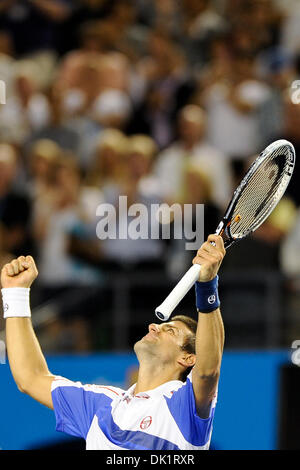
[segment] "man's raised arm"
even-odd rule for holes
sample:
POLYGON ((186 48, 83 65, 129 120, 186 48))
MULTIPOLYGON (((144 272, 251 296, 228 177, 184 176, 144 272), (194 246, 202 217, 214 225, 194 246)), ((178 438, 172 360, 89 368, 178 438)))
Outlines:
POLYGON ((15 381, 20 391, 26 393, 41 403, 53 409, 51 393, 51 384, 54 377, 49 371, 44 357, 32 326, 29 300, 30 286, 37 276, 38 272, 34 261, 31 256, 22 256, 3 266, 1 273, 1 278, 4 318, 6 318, 6 343, 10 368, 15 381))
POLYGON ((224 342, 224 329, 219 306, 220 304, 218 294, 218 278, 217 274, 225 253, 223 241, 221 237, 216 235, 210 235, 207 241, 202 245, 192 263, 201 264, 201 270, 199 280, 196 284, 196 304, 198 312, 198 323, 196 335, 196 361, 192 373, 192 381, 198 415, 204 419, 209 417, 210 407, 217 388, 220 371, 224 342))

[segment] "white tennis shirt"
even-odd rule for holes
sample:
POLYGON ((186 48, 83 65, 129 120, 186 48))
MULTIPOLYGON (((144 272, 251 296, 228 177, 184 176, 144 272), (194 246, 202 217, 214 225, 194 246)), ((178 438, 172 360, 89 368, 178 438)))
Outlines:
POLYGON ((207 450, 210 444, 216 400, 216 396, 212 403, 209 417, 203 420, 197 415, 192 384, 192 374, 190 373, 185 383, 178 380, 168 382, 152 390, 134 395, 135 384, 126 391, 113 386, 99 385, 84 385, 79 382, 73 382, 61 377, 56 377, 52 383, 52 397, 56 421, 56 430, 86 439, 86 450, 207 450))

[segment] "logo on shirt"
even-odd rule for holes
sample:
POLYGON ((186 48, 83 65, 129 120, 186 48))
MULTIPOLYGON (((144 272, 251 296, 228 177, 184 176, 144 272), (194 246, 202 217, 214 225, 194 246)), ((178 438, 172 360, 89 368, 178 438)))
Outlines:
POLYGON ((122 394, 123 398, 123 400, 125 400, 127 404, 129 404, 131 400, 131 397, 127 395, 126 396, 124 391, 122 394))
POLYGON ((152 417, 150 416, 145 417, 143 420, 142 420, 140 424, 140 428, 143 430, 147 429, 151 424, 152 422, 152 417))
POLYGON ((216 297, 214 294, 210 296, 209 295, 208 300, 209 304, 211 304, 215 303, 216 299, 216 297))
POLYGON ((5 313, 9 308, 9 305, 6 303, 5 302, 3 309, 5 313))

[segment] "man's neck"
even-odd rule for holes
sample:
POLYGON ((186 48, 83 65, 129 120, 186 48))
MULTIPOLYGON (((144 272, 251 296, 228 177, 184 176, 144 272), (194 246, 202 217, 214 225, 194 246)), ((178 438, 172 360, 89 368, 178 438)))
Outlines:
POLYGON ((158 387, 163 384, 173 380, 178 380, 177 374, 175 370, 168 367, 160 366, 159 368, 156 363, 155 365, 147 364, 140 365, 137 382, 134 392, 134 395, 143 392, 154 389, 158 387))

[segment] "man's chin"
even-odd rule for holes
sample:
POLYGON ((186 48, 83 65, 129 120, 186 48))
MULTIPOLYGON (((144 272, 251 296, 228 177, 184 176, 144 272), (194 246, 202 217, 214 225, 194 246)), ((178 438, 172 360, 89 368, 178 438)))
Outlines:
POLYGON ((146 335, 141 338, 138 342, 138 343, 143 342, 141 343, 148 342, 146 343, 150 342, 153 343, 157 338, 152 334, 151 333, 147 333, 146 335))
POLYGON ((134 344, 134 350, 136 353, 143 350, 147 349, 152 346, 155 342, 155 340, 153 337, 146 335, 134 344))
POLYGON ((136 348, 137 346, 137 348, 141 347, 145 344, 149 343, 149 338, 146 338, 146 336, 142 338, 135 343, 134 348, 136 348))

